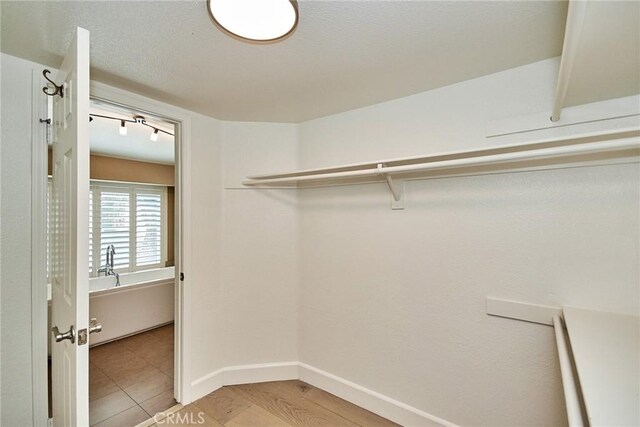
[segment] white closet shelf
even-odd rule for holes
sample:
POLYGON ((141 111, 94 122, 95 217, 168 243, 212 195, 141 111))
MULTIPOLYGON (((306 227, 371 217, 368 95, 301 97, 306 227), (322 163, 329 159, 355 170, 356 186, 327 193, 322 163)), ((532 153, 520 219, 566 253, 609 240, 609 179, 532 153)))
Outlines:
POLYGON ((570 427, 582 427, 586 425, 586 417, 583 405, 582 395, 577 380, 574 375, 574 371, 570 348, 566 335, 563 322, 560 315, 553 316, 553 324, 555 335, 564 394, 564 398, 567 411, 567 417, 570 427))
POLYGON ((566 306, 558 307, 520 302, 492 297, 487 297, 487 314, 507 318, 545 325, 553 325, 556 341, 568 420, 571 427, 594 426, 640 426, 640 316, 566 306))
POLYGON ((519 144, 497 146, 467 151, 457 151, 424 156, 345 165, 333 167, 251 176, 242 182, 244 186, 275 188, 304 187, 348 182, 387 182, 396 202, 401 195, 392 178, 418 179, 427 175, 431 177, 449 174, 455 171, 498 169, 500 168, 527 165, 531 167, 545 165, 550 161, 575 162, 586 162, 589 156, 598 155, 603 159, 620 156, 637 158, 640 153, 640 128, 627 128, 613 131, 593 133, 561 138, 554 138, 519 144))
POLYGON ((640 317, 636 316, 570 307, 563 307, 563 314, 569 338, 589 425, 594 426, 640 426, 640 317))

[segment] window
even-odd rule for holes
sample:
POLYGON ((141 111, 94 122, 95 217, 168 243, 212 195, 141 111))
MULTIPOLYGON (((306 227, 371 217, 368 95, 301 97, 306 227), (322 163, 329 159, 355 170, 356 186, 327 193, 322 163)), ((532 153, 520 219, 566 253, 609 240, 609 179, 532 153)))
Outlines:
POLYGON ((98 269, 106 264, 106 249, 111 245, 115 247, 114 269, 119 272, 129 272, 164 267, 166 238, 166 188, 141 185, 92 182, 90 190, 89 245, 89 267, 91 276, 96 276, 98 269))
POLYGON ((162 262, 162 227, 162 194, 135 189, 136 223, 136 266, 143 266, 156 265, 162 262))
MULTIPOLYGON (((106 264, 106 248, 113 243, 115 249, 114 268, 117 272, 129 272, 164 267, 166 259, 167 213, 167 188, 137 184, 112 183, 91 181, 89 197, 89 242, 88 253, 89 273, 92 278, 98 275, 97 270, 106 264)), ((49 282, 49 244, 50 216, 48 207, 47 212, 47 278, 49 282)), ((49 177, 47 191, 47 206, 49 206, 53 180, 49 177)))

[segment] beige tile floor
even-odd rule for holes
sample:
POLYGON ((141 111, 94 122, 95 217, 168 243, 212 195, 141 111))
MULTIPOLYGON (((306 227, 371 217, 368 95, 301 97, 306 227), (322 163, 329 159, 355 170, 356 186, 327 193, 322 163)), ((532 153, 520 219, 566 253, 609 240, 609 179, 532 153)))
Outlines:
POLYGON ((110 426, 133 426, 177 404, 173 398, 173 358, 174 350, 173 325, 168 325, 123 339, 91 348, 89 352, 89 396, 90 424, 101 427, 110 426))

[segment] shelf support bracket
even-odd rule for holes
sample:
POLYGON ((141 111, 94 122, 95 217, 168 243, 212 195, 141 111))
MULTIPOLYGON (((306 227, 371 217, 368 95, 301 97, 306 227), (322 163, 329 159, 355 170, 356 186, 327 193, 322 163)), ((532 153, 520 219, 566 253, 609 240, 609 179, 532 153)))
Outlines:
POLYGON ((564 105, 571 77, 573 67, 579 46, 581 33, 583 28, 589 1, 573 0, 569 1, 561 59, 555 91, 550 120, 555 123, 560 120, 561 112, 564 105))
POLYGON ((399 186, 390 175, 384 172, 384 163, 378 163, 377 168, 380 173, 385 179, 393 198, 392 203, 392 210, 400 210, 404 209, 404 182, 401 182, 399 186))
POLYGON ((401 190, 397 187, 396 183, 393 180, 390 175, 386 174, 385 173, 385 178, 391 192, 395 201, 398 202, 401 200, 402 196, 401 190))

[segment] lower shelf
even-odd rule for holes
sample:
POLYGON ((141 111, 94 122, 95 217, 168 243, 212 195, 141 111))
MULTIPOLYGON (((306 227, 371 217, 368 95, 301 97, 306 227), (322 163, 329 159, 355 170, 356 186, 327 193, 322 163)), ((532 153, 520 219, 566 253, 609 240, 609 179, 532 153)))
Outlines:
POLYGON ((640 424, 640 317, 571 307, 563 307, 563 312, 579 381, 579 385, 586 410, 589 425, 599 425, 636 426, 640 424))

